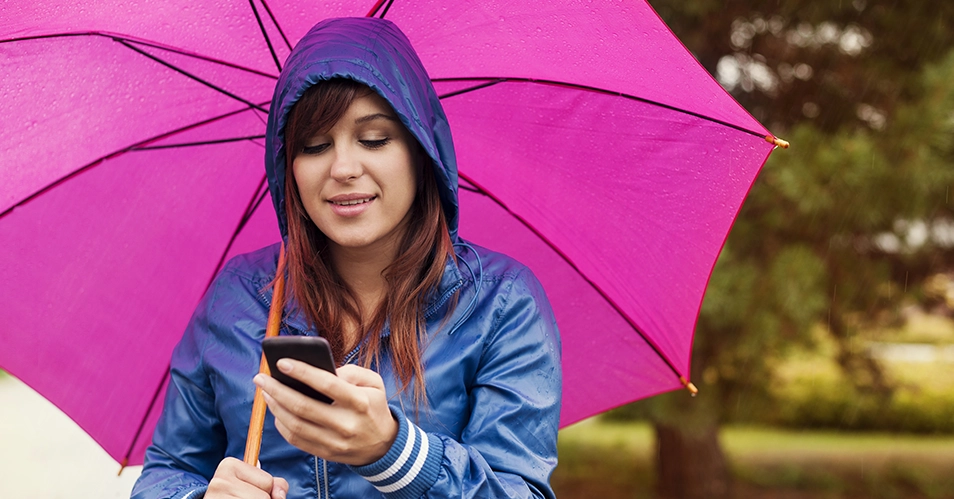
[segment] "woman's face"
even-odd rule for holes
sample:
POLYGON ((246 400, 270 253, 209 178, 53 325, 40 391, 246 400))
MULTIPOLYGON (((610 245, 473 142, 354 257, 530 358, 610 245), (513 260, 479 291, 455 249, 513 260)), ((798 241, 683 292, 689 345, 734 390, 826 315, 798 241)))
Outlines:
POLYGON ((303 150, 293 160, 293 171, 303 205, 312 220, 333 246, 357 249, 387 249, 396 247, 407 225, 406 220, 416 194, 419 155, 416 141, 405 128, 387 102, 373 91, 355 99, 344 114, 329 132, 306 139, 303 150))

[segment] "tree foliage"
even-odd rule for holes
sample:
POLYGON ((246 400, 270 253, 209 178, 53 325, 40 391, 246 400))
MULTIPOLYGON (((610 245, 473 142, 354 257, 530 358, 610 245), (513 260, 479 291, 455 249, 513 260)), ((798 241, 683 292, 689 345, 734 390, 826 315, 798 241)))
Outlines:
MULTIPOLYGON (((714 272, 699 319, 694 352, 694 376, 713 397, 712 403, 680 402, 679 407, 704 406, 710 417, 720 421, 737 414, 739 397, 763 393, 772 381, 772 361, 789 346, 810 342, 810 328, 822 323, 839 342, 839 360, 858 387, 878 393, 891 388, 855 337, 861 329, 893 318, 899 304, 932 272, 954 267, 952 249, 941 230, 954 216, 954 84, 954 5, 920 0, 896 2, 780 0, 776 3, 654 0, 651 4, 693 53, 754 115, 794 145, 771 156, 743 207, 714 272), (914 245, 907 243, 913 225, 938 233, 914 245)), ((668 406, 664 396, 656 406, 668 406)), ((669 418, 676 411, 662 410, 669 418)))
POLYGON ((878 398, 891 391, 891 383, 865 351, 858 335, 867 328, 896 319, 899 305, 918 293, 918 285, 934 272, 954 270, 954 74, 954 3, 913 0, 906 2, 781 0, 774 2, 696 0, 692 2, 651 0, 651 4, 696 57, 743 105, 776 134, 791 141, 792 149, 775 152, 766 164, 741 211, 711 279, 697 326, 693 356, 693 377, 703 393, 694 401, 680 391, 642 402, 635 407, 663 425, 706 431, 731 418, 746 419, 760 403, 770 402, 775 362, 790 346, 811 344, 811 329, 821 326, 837 341, 839 363, 857 389, 878 398))
POLYGON ((818 0, 780 0, 773 2, 698 0, 691 2, 652 0, 651 4, 705 67, 714 75, 737 66, 739 73, 737 82, 730 85, 739 101, 778 134, 807 119, 824 131, 832 132, 846 125, 877 125, 885 118, 894 114, 895 108, 919 97, 922 68, 944 58, 954 43, 954 4, 924 0, 895 1, 843 0, 826 2, 818 0))

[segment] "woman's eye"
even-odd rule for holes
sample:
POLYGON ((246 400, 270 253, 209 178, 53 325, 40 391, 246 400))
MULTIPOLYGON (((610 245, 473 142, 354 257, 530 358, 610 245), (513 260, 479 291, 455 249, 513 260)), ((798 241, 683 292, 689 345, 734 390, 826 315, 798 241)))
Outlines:
POLYGON ((391 139, 388 137, 376 140, 360 140, 359 142, 364 146, 370 149, 377 149, 383 147, 389 143, 391 139))
POLYGON ((305 146, 302 150, 302 154, 309 155, 313 155, 318 154, 326 150, 329 146, 329 144, 320 144, 312 146, 305 146))

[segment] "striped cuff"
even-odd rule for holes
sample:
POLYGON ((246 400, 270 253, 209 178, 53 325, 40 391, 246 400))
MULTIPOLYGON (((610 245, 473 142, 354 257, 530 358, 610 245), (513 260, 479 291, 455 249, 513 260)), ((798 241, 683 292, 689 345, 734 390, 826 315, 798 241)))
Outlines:
POLYGON ((398 436, 387 454, 377 461, 366 466, 350 466, 352 470, 366 479, 389 499, 412 499, 421 497, 435 482, 439 473, 444 451, 444 445, 440 438, 429 435, 392 407, 392 413, 399 424, 398 436))

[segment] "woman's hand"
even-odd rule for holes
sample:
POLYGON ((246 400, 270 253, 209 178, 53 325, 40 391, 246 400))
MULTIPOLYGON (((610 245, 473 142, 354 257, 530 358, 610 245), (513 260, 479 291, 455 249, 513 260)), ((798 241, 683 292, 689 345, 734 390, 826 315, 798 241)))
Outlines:
POLYGON ((303 395, 268 376, 258 374, 253 381, 262 389, 269 408, 274 415, 277 429, 289 443, 306 452, 328 460, 353 465, 366 465, 378 460, 387 453, 397 436, 398 426, 388 407, 385 387, 382 378, 373 371, 353 365, 345 365, 337 370, 337 376, 299 361, 281 358, 276 365, 283 372, 309 385, 333 400, 333 404, 327 404, 303 395))
POLYGON ((237 459, 229 457, 221 461, 214 474, 204 497, 208 499, 285 499, 289 486, 286 480, 282 478, 275 478, 266 472, 237 459))

